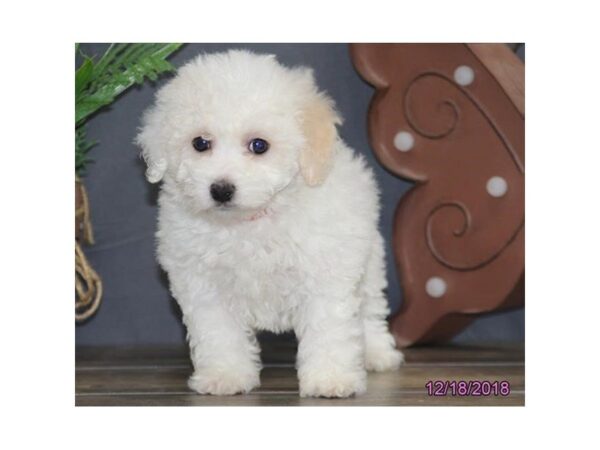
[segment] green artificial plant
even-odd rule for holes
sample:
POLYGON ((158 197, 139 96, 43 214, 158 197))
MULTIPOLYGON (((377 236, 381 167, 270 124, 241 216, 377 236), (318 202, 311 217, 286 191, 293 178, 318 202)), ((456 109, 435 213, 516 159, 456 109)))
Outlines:
POLYGON ((79 52, 83 60, 80 66, 76 69, 75 78, 75 166, 76 174, 80 176, 88 161, 87 152, 96 142, 87 141, 85 134, 85 124, 90 117, 100 109, 110 104, 122 93, 134 84, 141 84, 147 79, 154 81, 163 73, 173 71, 174 67, 166 59, 183 44, 173 43, 151 44, 147 43, 123 43, 119 44, 111 44, 97 62, 93 58, 82 53, 76 43, 76 53, 79 52))

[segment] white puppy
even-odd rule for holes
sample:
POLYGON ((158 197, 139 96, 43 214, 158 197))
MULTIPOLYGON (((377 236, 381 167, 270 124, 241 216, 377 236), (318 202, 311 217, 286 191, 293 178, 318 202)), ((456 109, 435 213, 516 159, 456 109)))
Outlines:
POLYGON ((285 68, 273 56, 257 55, 243 50, 198 57, 180 69, 176 77, 157 93, 155 105, 146 113, 138 140, 148 167, 147 176, 150 182, 163 181, 159 199, 158 260, 169 276, 172 294, 180 305, 187 328, 194 371, 188 385, 197 392, 221 395, 247 392, 259 385, 260 357, 255 332, 262 329, 278 333, 293 329, 299 341, 297 363, 301 396, 345 397, 366 391, 366 370, 385 370, 398 368, 403 355, 396 349, 385 320, 389 308, 382 291, 386 286, 383 239, 378 231, 379 200, 377 187, 372 170, 340 140, 335 126, 342 123, 331 99, 317 90, 311 69, 285 68))

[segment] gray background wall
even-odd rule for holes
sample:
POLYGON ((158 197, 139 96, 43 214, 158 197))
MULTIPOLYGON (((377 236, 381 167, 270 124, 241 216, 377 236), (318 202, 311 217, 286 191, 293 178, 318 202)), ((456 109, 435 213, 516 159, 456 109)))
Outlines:
MULTIPOLYGON (((97 115, 87 124, 88 137, 99 142, 89 153, 94 162, 89 164, 84 177, 90 200, 96 245, 84 248, 88 258, 104 281, 104 295, 102 304, 96 315, 86 323, 76 326, 76 345, 114 345, 177 344, 185 342, 185 332, 181 323, 179 308, 169 294, 166 278, 154 260, 154 237, 157 208, 156 203, 157 189, 146 182, 143 175, 144 167, 139 158, 139 150, 133 143, 141 114, 151 104, 155 91, 166 81, 165 77, 158 82, 130 89, 109 109, 97 115)), ((369 146, 366 127, 366 113, 373 89, 358 76, 350 61, 347 44, 188 44, 169 60, 177 67, 201 52, 214 52, 234 48, 245 48, 258 52, 276 54, 280 62, 289 65, 306 65, 314 68, 318 84, 334 98, 346 121, 339 132, 346 142, 369 159, 376 172, 382 191, 383 210, 381 228, 390 246, 393 215, 399 196, 410 188, 411 184, 393 177, 376 163, 369 146)), ((524 341, 524 310, 489 314, 478 319, 454 339, 459 342, 504 341, 524 341)), ((401 304, 401 294, 391 254, 388 250, 388 296, 393 312, 401 304)), ((106 44, 82 44, 81 49, 86 54, 100 56, 106 48, 106 44)), ((524 58, 522 46, 518 52, 524 58)))

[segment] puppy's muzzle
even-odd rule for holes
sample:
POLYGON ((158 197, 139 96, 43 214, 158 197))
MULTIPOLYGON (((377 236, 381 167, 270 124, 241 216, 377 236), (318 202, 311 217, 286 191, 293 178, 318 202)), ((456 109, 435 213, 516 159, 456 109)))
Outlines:
POLYGON ((211 184, 210 188, 210 192, 211 196, 216 202, 220 204, 224 204, 230 202, 234 195, 236 189, 234 185, 226 181, 219 181, 211 184))

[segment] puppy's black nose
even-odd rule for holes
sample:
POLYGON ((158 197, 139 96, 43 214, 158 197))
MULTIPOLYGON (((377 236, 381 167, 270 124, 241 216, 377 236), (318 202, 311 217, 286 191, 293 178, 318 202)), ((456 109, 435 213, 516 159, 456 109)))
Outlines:
POLYGON ((226 203, 230 201, 233 197, 235 190, 235 185, 225 181, 220 181, 215 183, 211 184, 210 188, 210 192, 211 196, 216 202, 221 203, 226 203))

